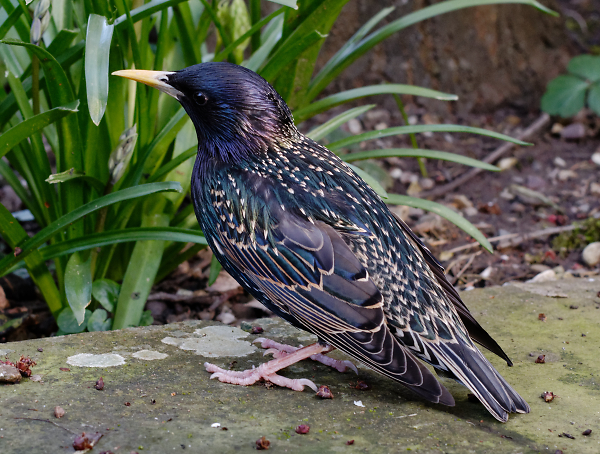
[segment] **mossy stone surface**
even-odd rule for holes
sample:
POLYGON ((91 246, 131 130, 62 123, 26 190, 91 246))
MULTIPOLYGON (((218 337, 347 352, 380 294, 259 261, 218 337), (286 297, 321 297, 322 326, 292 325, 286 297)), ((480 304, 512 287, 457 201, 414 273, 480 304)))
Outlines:
MULTIPOLYGON (((170 325, 73 335, 0 345, 0 353, 15 361, 21 355, 29 355, 38 362, 33 371, 43 382, 26 379, 16 385, 0 385, 0 453, 71 453, 74 436, 83 432, 101 432, 103 436, 92 452, 139 453, 199 452, 228 453, 255 452, 255 441, 264 435, 271 443, 270 452, 311 453, 319 452, 370 453, 410 452, 433 453, 553 453, 558 449, 567 453, 599 453, 600 445, 600 279, 569 279, 541 284, 523 284, 471 291, 462 295, 470 310, 512 358, 515 367, 509 368, 500 359, 487 354, 499 371, 531 405, 531 414, 511 416, 507 424, 496 422, 479 403, 467 401, 467 389, 453 382, 443 381, 457 400, 454 408, 426 403, 396 383, 359 366, 359 377, 350 372, 343 374, 306 360, 281 372, 288 377, 312 379, 315 383, 328 385, 335 395, 333 400, 320 400, 307 387, 303 393, 259 384, 246 388, 210 380, 202 365, 206 361, 240 370, 263 362, 262 350, 249 345, 257 337, 234 328, 207 322, 187 322, 170 325), (546 390, 561 396, 548 404, 539 396, 546 390), (302 423, 311 426, 308 435, 298 435, 293 429, 302 423), (364 392, 354 387, 358 378, 372 387, 364 392), (54 406, 64 407, 65 416, 58 420, 54 416, 54 406), (217 349, 206 337, 221 336, 217 349), (103 376, 104 390, 96 390, 93 385, 103 376), (546 354, 546 364, 534 363, 539 354, 546 354), (581 435, 585 429, 593 430, 590 436, 581 435), (546 314, 546 321, 538 320, 539 313, 546 314), (575 439, 558 436, 563 433, 571 434, 575 439), (243 356, 234 356, 238 347, 243 356)), ((311 337, 278 320, 264 319, 256 322, 266 330, 261 336, 296 345, 311 343, 311 337)))

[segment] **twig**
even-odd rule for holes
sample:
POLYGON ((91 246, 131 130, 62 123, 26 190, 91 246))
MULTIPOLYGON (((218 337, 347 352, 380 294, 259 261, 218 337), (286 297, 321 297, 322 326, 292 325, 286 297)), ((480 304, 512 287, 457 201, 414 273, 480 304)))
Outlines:
POLYGON ((208 309, 209 312, 212 311, 216 310, 221 304, 233 297, 243 293, 243 291, 240 286, 238 288, 227 291, 218 296, 208 309))
POLYGON ((477 252, 472 254, 469 259, 465 265, 453 278, 451 283, 453 286, 463 274, 472 264, 476 256, 480 255, 483 251, 479 251, 477 252))
POLYGON ((196 292, 189 294, 173 294, 165 292, 157 292, 149 295, 146 301, 160 300, 158 301, 181 302, 190 302, 190 300, 194 300, 194 302, 206 302, 211 301, 215 298, 205 293, 197 294, 196 292))
POLYGON ((79 434, 77 433, 72 431, 54 422, 47 419, 34 418, 22 417, 16 417, 13 419, 20 420, 28 420, 46 422, 54 425, 72 434, 77 435, 79 434))
MULTIPOLYGON (((437 187, 429 191, 420 193, 418 197, 436 197, 447 193, 468 181, 484 170, 480 168, 473 168, 454 180, 445 185, 437 187)), ((537 133, 549 123, 550 119, 549 115, 544 113, 531 125, 517 136, 517 140, 525 140, 537 133)), ((497 160, 515 146, 515 144, 508 142, 499 147, 485 158, 482 162, 491 163, 497 160)))
MULTIPOLYGON (((573 224, 568 226, 554 227, 540 230, 525 234, 513 233, 490 238, 487 240, 491 243, 500 242, 504 240, 512 240, 510 245, 515 246, 527 240, 564 232, 574 230, 580 226, 573 224)), ((480 243, 474 242, 457 247, 443 252, 452 254, 480 246, 480 243)))

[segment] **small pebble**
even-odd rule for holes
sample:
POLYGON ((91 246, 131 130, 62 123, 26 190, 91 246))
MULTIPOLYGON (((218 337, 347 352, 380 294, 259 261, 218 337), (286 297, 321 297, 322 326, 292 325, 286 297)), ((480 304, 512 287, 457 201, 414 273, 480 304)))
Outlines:
POLYGON ((513 157, 506 157, 508 158, 503 158, 499 161, 497 165, 502 171, 507 170, 513 167, 518 163, 518 159, 513 157))
POLYGON ((583 434, 581 435, 588 436, 592 433, 592 430, 591 429, 587 429, 581 433, 583 434))
POLYGON ((558 167, 566 167, 566 162, 563 158, 559 157, 556 157, 554 160, 554 164, 558 167))
POLYGON ((557 279, 556 273, 552 270, 547 270, 538 274, 531 279, 525 282, 527 283, 531 283, 546 282, 558 280, 557 279))
POLYGON ((586 133, 586 129, 584 125, 576 122, 569 125, 563 128, 560 132, 561 138, 568 140, 576 140, 585 137, 586 133))
POLYGON ((0 383, 17 383, 21 381, 22 376, 19 370, 15 367, 11 365, 4 364, 0 364, 0 383))
POLYGON ((582 259, 588 267, 593 267, 600 263, 600 242, 592 242, 585 247, 582 253, 582 259))

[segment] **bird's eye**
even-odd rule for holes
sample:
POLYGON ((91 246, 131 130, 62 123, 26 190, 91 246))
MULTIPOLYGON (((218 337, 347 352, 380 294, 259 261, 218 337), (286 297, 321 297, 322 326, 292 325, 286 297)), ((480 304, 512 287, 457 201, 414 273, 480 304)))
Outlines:
POLYGON ((195 100, 198 105, 202 106, 206 105, 208 101, 208 97, 202 92, 198 92, 195 96, 195 100))

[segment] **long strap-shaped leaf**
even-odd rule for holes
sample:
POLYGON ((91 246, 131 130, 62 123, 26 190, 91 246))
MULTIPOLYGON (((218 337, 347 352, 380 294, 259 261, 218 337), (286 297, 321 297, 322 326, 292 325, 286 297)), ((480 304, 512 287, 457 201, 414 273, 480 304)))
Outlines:
POLYGON ((294 112, 294 118, 297 124, 315 115, 340 104, 368 96, 387 94, 405 94, 443 100, 456 100, 459 98, 455 95, 446 93, 426 88, 403 84, 382 84, 362 87, 345 91, 329 96, 309 105, 294 112))
POLYGON ((0 137, 0 158, 10 151, 14 146, 57 120, 78 111, 79 99, 66 105, 57 107, 34 116, 18 124, 4 133, 0 137))
POLYGON ((375 107, 375 103, 370 105, 362 106, 347 110, 308 132, 306 136, 313 140, 317 141, 326 136, 346 122, 363 114, 374 107, 375 107))
POLYGON ((450 0, 426 7, 398 19, 384 26, 353 45, 343 48, 330 59, 310 84, 307 94, 308 102, 313 99, 333 80, 347 67, 377 44, 396 32, 427 19, 464 8, 474 6, 498 4, 524 4, 532 6, 542 11, 554 15, 558 14, 534 0, 450 0))
POLYGON ((28 238, 20 244, 15 245, 20 247, 22 251, 18 257, 7 256, 0 260, 0 276, 4 275, 8 269, 15 265, 20 260, 25 258, 50 238, 61 230, 80 219, 84 216, 106 206, 129 199, 140 197, 159 192, 172 191, 181 191, 181 184, 173 182, 163 182, 161 183, 153 183, 141 185, 125 189, 99 198, 81 206, 53 222, 39 232, 33 238, 28 238))
POLYGON ((457 125, 443 124, 437 125, 417 125, 394 127, 376 131, 371 131, 353 136, 328 144, 328 148, 333 151, 360 142, 377 139, 394 135, 415 133, 430 132, 460 132, 473 133, 507 141, 519 145, 532 145, 530 144, 503 134, 481 128, 457 125))
POLYGON ((0 203, 0 234, 6 243, 14 250, 17 257, 9 255, 3 260, 14 258, 14 261, 18 262, 23 259, 31 277, 36 285, 42 293, 52 313, 56 316, 62 308, 62 303, 60 293, 50 273, 43 260, 39 251, 35 250, 26 257, 22 257, 17 248, 19 244, 24 242, 29 238, 26 232, 8 210, 0 203))
POLYGON ((144 240, 161 240, 184 243, 193 243, 207 245, 207 241, 201 231, 171 227, 138 227, 112 231, 107 231, 93 234, 41 248, 39 250, 44 260, 52 259, 57 257, 71 254, 75 252, 113 244, 120 243, 144 240))
POLYGON ((412 148, 391 148, 389 149, 370 150, 347 154, 339 157, 346 162, 351 162, 361 160, 382 158, 395 157, 417 157, 447 161, 484 169, 492 171, 500 171, 498 167, 488 163, 454 153, 435 150, 412 148))
POLYGON ((441 204, 427 200, 398 194, 388 194, 385 201, 387 204, 402 205, 418 208, 438 214, 451 222, 460 228, 480 243, 488 252, 493 252, 492 246, 485 236, 470 222, 462 216, 449 208, 441 204))

